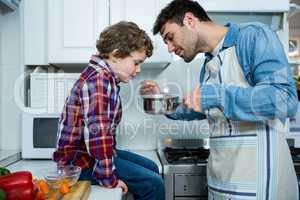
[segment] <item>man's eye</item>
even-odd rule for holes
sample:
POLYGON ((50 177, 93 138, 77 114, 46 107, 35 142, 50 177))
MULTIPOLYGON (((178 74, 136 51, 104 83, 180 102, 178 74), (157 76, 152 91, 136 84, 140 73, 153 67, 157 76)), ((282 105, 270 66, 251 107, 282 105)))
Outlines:
POLYGON ((168 36, 167 39, 168 41, 172 41, 173 40, 173 36, 168 36))

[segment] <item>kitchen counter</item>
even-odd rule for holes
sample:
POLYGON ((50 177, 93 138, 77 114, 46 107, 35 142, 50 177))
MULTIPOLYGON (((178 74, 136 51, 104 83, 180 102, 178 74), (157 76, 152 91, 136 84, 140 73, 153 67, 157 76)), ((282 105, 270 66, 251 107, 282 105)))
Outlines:
MULTIPOLYGON (((47 171, 56 167, 56 163, 51 160, 21 160, 17 162, 12 164, 7 167, 9 170, 14 171, 26 170, 31 171, 31 172, 35 178, 43 178, 44 173, 47 171)), ((98 200, 100 196, 101 198, 102 199, 117 200, 121 200, 122 198, 122 192, 120 188, 109 189, 93 185, 92 188, 91 193, 89 197, 89 200, 98 200)), ((159 159, 155 151, 139 150, 140 151, 135 150, 131 152, 133 152, 143 156, 152 160, 159 166, 159 170, 161 174, 162 168, 159 159)))
MULTIPOLYGON (((21 160, 7 167, 9 170, 14 171, 26 170, 31 171, 32 175, 36 178, 43 178, 43 174, 47 171, 56 167, 56 163, 50 160, 21 160)), ((91 193, 89 196, 89 200, 98 200, 100 196, 102 198, 100 199, 121 200, 122 198, 122 193, 121 189, 118 188, 112 189, 105 188, 94 185, 93 185, 91 189, 91 193)))

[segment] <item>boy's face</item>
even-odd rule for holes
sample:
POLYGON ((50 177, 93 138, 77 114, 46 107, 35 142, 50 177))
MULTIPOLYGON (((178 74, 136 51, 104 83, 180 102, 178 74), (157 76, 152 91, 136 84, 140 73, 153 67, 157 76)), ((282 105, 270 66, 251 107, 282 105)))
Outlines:
POLYGON ((125 83, 127 83, 136 76, 137 73, 141 71, 140 66, 144 61, 146 58, 146 51, 144 50, 140 50, 142 51, 134 51, 130 53, 130 55, 124 58, 118 58, 116 64, 117 69, 116 72, 115 72, 119 80, 125 83))

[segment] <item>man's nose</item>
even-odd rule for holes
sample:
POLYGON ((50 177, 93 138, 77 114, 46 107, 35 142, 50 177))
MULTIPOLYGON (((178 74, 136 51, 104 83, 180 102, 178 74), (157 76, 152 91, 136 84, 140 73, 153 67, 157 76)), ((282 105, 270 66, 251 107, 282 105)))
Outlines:
POLYGON ((175 48, 174 45, 173 45, 170 43, 168 43, 168 52, 170 53, 174 52, 175 48))

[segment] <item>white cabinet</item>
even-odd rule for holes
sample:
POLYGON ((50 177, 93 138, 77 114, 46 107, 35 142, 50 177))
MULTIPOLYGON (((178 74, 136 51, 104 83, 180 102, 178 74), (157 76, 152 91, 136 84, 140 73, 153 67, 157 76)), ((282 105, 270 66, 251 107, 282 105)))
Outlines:
MULTIPOLYGON (((154 48, 153 56, 145 61, 148 63, 169 63, 171 60, 171 55, 167 52, 167 47, 163 42, 159 34, 155 36, 152 35, 152 30, 156 17, 164 6, 172 0, 150 0, 146 1, 136 0, 25 0, 24 5, 23 19, 24 23, 24 59, 25 65, 46 65, 50 63, 87 63, 91 54, 96 53, 96 41, 101 31, 110 24, 113 24, 121 20, 132 21, 138 24, 141 28, 145 29, 153 40, 154 48)), ((274 27, 275 30, 281 28, 280 21, 281 23, 282 13, 289 9, 289 4, 288 0, 271 0, 267 0, 263 2, 260 0, 244 1, 236 0, 197 0, 215 21, 221 24, 229 21, 238 22, 236 23, 252 20, 261 21, 274 27), (271 14, 263 14, 253 15, 260 12, 268 12, 271 14)))
POLYGON ((115 23, 122 20, 135 22, 139 27, 143 29, 148 33, 151 38, 153 42, 154 48, 153 54, 151 58, 146 60, 147 63, 151 62, 155 64, 156 63, 160 63, 162 67, 163 65, 169 63, 171 59, 171 55, 168 53, 167 46, 163 43, 162 39, 159 34, 154 36, 153 37, 152 30, 153 26, 156 18, 158 14, 168 1, 154 0, 147 1, 135 0, 111 0, 110 2, 111 16, 110 14, 111 20, 111 24, 115 23))
POLYGON ((289 9, 289 1, 287 0, 267 0, 263 1, 259 0, 244 1, 236 0, 197 0, 198 3, 206 10, 210 12, 275 12, 288 11, 289 9))
POLYGON ((96 53, 96 41, 100 33, 105 27, 109 25, 109 0, 48 0, 48 63, 87 63, 92 53, 96 53))
POLYGON ((23 16, 22 14, 24 24, 23 28, 24 46, 24 61, 25 65, 45 65, 48 63, 47 46, 48 42, 47 33, 47 0, 25 0, 24 3, 23 16))
POLYGON ((101 31, 110 24, 113 24, 121 20, 132 21, 136 23, 148 33, 153 41, 154 49, 153 56, 145 61, 148 63, 157 63, 159 67, 164 66, 171 61, 171 55, 167 52, 167 47, 163 42, 159 34, 153 37, 152 28, 156 18, 162 7, 163 7, 171 0, 153 0, 149 1, 131 0, 44 0, 26 0, 24 10, 24 21, 25 65, 46 65, 50 63, 56 64, 65 63, 87 63, 91 54, 96 53, 96 42, 101 31))

